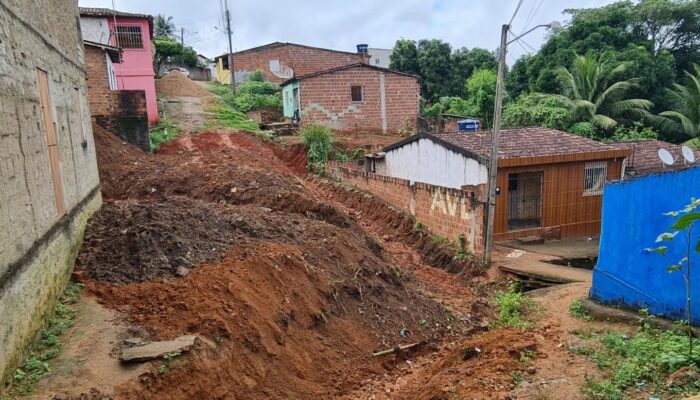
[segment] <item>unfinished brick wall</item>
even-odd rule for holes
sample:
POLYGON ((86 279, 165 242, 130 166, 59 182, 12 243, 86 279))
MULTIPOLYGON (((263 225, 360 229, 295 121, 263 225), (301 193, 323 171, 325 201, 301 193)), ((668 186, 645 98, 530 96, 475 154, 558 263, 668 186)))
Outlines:
POLYGON ((399 133, 416 131, 419 112, 420 87, 417 78, 360 66, 355 67, 300 80, 300 99, 303 125, 318 123, 339 131, 356 132, 399 133), (352 102, 351 86, 362 86, 363 98, 360 102, 352 102), (383 112, 381 102, 382 78, 383 82, 385 103, 383 112))
POLYGON ((96 47, 90 46, 85 46, 85 67, 87 74, 87 86, 90 111, 93 121, 107 130, 117 135, 124 140, 141 148, 145 151, 150 150, 146 96, 144 90, 111 90, 109 86, 106 56, 104 51, 96 47))
POLYGON ((234 68, 237 74, 241 73, 252 72, 259 69, 264 71, 267 78, 272 82, 279 84, 292 77, 285 78, 274 74, 270 69, 270 60, 278 60, 281 67, 287 67, 292 69, 295 77, 343 66, 362 62, 367 63, 369 59, 369 55, 342 52, 325 49, 307 47, 291 44, 279 44, 281 45, 267 47, 234 53, 234 68))
POLYGON ((460 235, 464 235, 468 249, 475 254, 482 254, 484 249, 485 201, 485 185, 461 190, 448 188, 422 183, 411 183, 407 180, 379 175, 362 171, 352 168, 351 162, 340 162, 330 161, 327 166, 330 175, 339 180, 343 184, 351 185, 371 193, 381 199, 407 212, 434 234, 445 237, 453 241, 457 241, 460 235))

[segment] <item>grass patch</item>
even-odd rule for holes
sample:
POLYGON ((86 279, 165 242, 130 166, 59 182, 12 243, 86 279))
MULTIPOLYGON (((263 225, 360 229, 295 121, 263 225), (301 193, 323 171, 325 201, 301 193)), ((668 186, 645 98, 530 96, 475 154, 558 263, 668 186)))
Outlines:
POLYGON ((232 90, 230 85, 222 85, 215 83, 211 83, 208 89, 211 93, 216 95, 219 96, 223 96, 228 95, 232 93, 232 90))
POLYGON ((498 319, 491 324, 491 328, 511 327, 523 329, 530 329, 531 323, 523 319, 523 314, 534 308, 534 302, 519 291, 518 284, 513 281, 508 287, 508 291, 499 291, 496 295, 496 304, 499 311, 498 315, 498 319))
POLYGON ((571 303, 569 309, 570 315, 576 318, 585 320, 589 321, 593 319, 588 312, 584 309, 582 305, 582 301, 579 299, 571 303))
POLYGON ((248 132, 258 134, 263 133, 256 122, 247 118, 243 113, 224 106, 222 106, 215 109, 214 113, 216 120, 220 122, 225 127, 248 132))
POLYGON ((12 386, 8 392, 11 398, 32 393, 36 382, 43 376, 50 372, 49 361, 57 356, 61 346, 60 337, 75 321, 75 312, 66 305, 76 303, 79 299, 79 295, 84 286, 77 283, 70 282, 58 301, 54 309, 53 315, 49 320, 48 326, 41 333, 41 338, 22 365, 14 371, 12 386))
POLYGON ((180 129, 175 126, 171 121, 165 120, 163 119, 156 125, 150 128, 149 138, 150 142, 150 150, 153 154, 162 144, 170 141, 176 138, 180 134, 180 129))
POLYGON ((637 398, 633 393, 639 390, 651 394, 655 397, 666 398, 695 393, 700 389, 700 371, 697 366, 700 361, 700 340, 693 339, 694 349, 692 354, 688 354, 688 338, 682 330, 664 331, 653 329, 646 325, 636 334, 630 336, 620 333, 608 332, 599 339, 599 345, 585 354, 602 370, 609 373, 609 378, 599 381, 588 379, 583 391, 589 399, 602 400, 620 400, 626 398, 637 398), (668 375, 686 366, 690 373, 694 375, 693 379, 679 380, 675 385, 666 386, 668 375))

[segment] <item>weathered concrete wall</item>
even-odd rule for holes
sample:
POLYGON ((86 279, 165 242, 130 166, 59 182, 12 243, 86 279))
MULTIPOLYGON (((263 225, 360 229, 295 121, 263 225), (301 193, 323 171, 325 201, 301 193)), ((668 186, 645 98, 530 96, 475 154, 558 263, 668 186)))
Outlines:
POLYGON ((487 183, 488 171, 487 167, 475 160, 453 151, 428 139, 421 139, 387 152, 383 161, 377 164, 376 174, 385 175, 405 179, 415 182, 423 182, 458 189, 465 185, 477 185, 487 183))
POLYGON ((79 30, 76 1, 37 0, 30 2, 19 0, 3 0, 0 4, 0 228, 0 375, 4 379, 22 357, 63 285, 72 265, 76 246, 80 241, 85 220, 100 204, 98 174, 88 108, 83 61, 84 52, 79 30), (45 124, 40 102, 37 69, 46 70, 51 108, 46 112, 51 115, 57 138, 58 167, 62 189, 59 193, 65 204, 65 213, 62 217, 58 211, 50 166, 45 124))
POLYGON ((482 254, 484 247, 485 198, 486 194, 485 185, 476 186, 459 190, 455 189, 421 183, 412 183, 407 180, 379 175, 358 170, 354 161, 346 162, 331 161, 326 165, 330 175, 341 182, 372 193, 379 198, 409 213, 432 232, 456 242, 461 234, 466 240, 466 246, 468 250, 476 254, 482 254))

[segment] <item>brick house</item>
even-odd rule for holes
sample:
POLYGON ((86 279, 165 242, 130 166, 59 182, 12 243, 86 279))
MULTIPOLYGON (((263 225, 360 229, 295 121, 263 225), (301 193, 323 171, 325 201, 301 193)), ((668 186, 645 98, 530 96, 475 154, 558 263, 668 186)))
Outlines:
MULTIPOLYGON (((321 48, 291 43, 274 42, 269 44, 233 53, 236 82, 241 83, 245 81, 250 73, 256 70, 263 70, 269 81, 279 84, 291 78, 342 66, 359 63, 368 63, 369 55, 365 53, 355 53, 321 48)), ((229 57, 227 53, 215 58, 217 81, 223 85, 230 85, 229 57)))
MULTIPOLYGON (((632 153, 631 148, 620 148, 552 129, 534 127, 502 130, 498 167, 494 239, 505 240, 526 236, 542 236, 548 238, 562 238, 594 236, 600 234, 602 192, 605 182, 623 179, 625 172, 625 161, 632 153)), ((474 133, 457 133, 419 134, 387 147, 380 153, 370 156, 366 163, 367 171, 380 175, 455 189, 478 186, 487 184, 491 142, 489 133, 483 131, 474 133)))
POLYGON ((419 111, 420 86, 417 76, 360 63, 356 63, 293 78, 283 83, 283 101, 285 117, 298 118, 302 124, 318 123, 339 131, 354 131, 390 133, 415 131, 418 123, 419 111))
POLYGON ((87 41, 83 41, 85 49, 85 67, 87 75, 87 90, 90 113, 94 122, 109 131, 119 136, 124 140, 141 148, 145 151, 150 150, 146 95, 144 90, 117 90, 117 79, 114 65, 120 60, 121 49, 104 44, 87 41))
MULTIPOLYGON (((695 164, 688 163, 682 153, 682 146, 680 145, 658 140, 636 140, 611 143, 611 146, 623 149, 627 148, 633 151, 627 162, 625 172, 629 177, 646 175, 665 171, 683 169, 689 167, 695 164), (659 157, 658 153, 660 149, 666 149, 671 155, 675 161, 673 165, 665 165, 659 157)), ((694 154, 696 160, 700 160, 700 150, 691 150, 694 154)))
POLYGON ((0 395, 18 365, 24 360, 31 343, 45 326, 59 295, 69 280, 88 219, 101 205, 100 185, 86 93, 83 44, 78 26, 78 10, 76 1, 35 0, 0 2, 0 225, 0 369, 0 395))
POLYGON ((117 86, 118 90, 144 90, 146 98, 146 104, 149 123, 158 123, 158 112, 155 85, 155 74, 153 66, 153 60, 154 48, 152 43, 153 35, 153 18, 149 15, 128 13, 102 8, 84 8, 80 7, 80 23, 83 40, 118 47, 123 50, 121 60, 115 68, 117 86))

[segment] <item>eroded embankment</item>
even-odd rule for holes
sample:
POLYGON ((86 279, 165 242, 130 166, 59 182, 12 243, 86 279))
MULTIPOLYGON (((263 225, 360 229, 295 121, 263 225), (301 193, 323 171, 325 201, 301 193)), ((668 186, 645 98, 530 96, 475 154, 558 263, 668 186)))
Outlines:
MULTIPOLYGON (((255 138, 246 135, 208 133, 184 137, 162 147, 159 155, 148 156, 95 126, 99 164, 106 203, 99 216, 89 224, 77 271, 102 304, 120 310, 127 320, 146 329, 150 338, 167 339, 188 333, 199 334, 204 339, 193 353, 180 357, 165 374, 155 372, 122 386, 117 394, 128 399, 255 398, 333 398, 358 388, 362 382, 382 375, 386 370, 379 360, 370 357, 371 351, 426 340, 429 348, 442 339, 456 338, 473 329, 473 318, 461 318, 423 294, 408 265, 399 265, 383 246, 343 212, 316 197, 279 160, 269 148, 255 138)), ((405 234, 431 263, 468 274, 478 272, 455 264, 451 255, 431 245, 430 239, 405 234)), ((404 219, 386 221, 394 232, 409 232, 404 219)))

